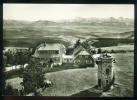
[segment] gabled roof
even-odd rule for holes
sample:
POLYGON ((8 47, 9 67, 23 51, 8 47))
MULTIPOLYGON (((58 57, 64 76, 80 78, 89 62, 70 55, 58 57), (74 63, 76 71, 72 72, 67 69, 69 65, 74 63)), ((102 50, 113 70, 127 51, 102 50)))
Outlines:
POLYGON ((38 51, 51 50, 61 50, 59 49, 63 48, 65 47, 61 44, 57 43, 53 43, 49 44, 48 43, 44 46, 40 46, 38 49, 38 51))
POLYGON ((82 50, 79 54, 80 55, 90 55, 86 50, 82 50))
POLYGON ((63 58, 73 58, 73 55, 63 55, 63 58))
POLYGON ((26 47, 4 47, 4 49, 29 49, 26 47))

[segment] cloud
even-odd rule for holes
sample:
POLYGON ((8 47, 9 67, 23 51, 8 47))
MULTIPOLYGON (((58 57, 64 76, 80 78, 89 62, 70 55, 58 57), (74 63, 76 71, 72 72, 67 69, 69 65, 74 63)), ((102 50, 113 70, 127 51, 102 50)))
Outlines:
POLYGON ((3 7, 3 18, 6 19, 24 20, 30 20, 28 21, 39 20, 56 20, 69 19, 73 19, 77 17, 87 18, 92 17, 97 17, 101 18, 110 17, 119 17, 134 18, 134 5, 130 4, 110 4, 4 4, 3 7))

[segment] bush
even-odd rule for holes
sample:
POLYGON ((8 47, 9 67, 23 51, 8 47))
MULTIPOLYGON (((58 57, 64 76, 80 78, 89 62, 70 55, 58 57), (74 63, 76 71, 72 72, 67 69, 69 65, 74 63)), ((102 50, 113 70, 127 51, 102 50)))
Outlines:
POLYGON ((5 95, 14 95, 18 96, 19 95, 18 90, 13 88, 12 86, 8 84, 5 88, 4 96, 5 95))
POLYGON ((100 47, 97 51, 98 54, 102 53, 102 49, 100 47))
POLYGON ((114 53, 115 53, 115 51, 113 49, 109 52, 114 53))
POLYGON ((5 57, 3 57, 4 65, 10 64, 11 66, 14 65, 21 65, 27 63, 29 61, 31 54, 31 52, 29 51, 22 52, 18 52, 14 53, 9 51, 10 52, 6 52, 3 56, 5 57))

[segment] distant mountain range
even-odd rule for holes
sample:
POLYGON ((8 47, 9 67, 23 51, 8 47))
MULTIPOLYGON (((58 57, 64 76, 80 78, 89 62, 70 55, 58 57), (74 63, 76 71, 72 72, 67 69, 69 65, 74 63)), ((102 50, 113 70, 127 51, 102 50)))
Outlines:
POLYGON ((4 22, 3 26, 5 27, 12 26, 24 26, 28 25, 26 26, 31 25, 35 26, 44 25, 49 26, 49 25, 53 26, 54 25, 102 25, 107 26, 109 25, 114 26, 118 25, 121 26, 123 25, 128 26, 132 26, 134 25, 134 21, 133 19, 125 18, 119 17, 121 18, 115 18, 112 17, 108 18, 78 18, 74 20, 70 21, 64 21, 66 20, 58 22, 45 20, 31 21, 30 22, 26 21, 9 20, 7 20, 2 21, 4 22))

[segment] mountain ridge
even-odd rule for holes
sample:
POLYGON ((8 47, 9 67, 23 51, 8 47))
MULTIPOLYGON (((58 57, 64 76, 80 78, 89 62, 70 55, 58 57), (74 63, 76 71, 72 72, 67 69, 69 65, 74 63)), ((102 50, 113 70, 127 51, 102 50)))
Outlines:
POLYGON ((20 24, 24 25, 22 24, 26 25, 31 24, 29 25, 36 24, 40 25, 38 24, 45 25, 66 25, 70 24, 74 25, 72 24, 76 25, 80 24, 85 25, 91 25, 89 24, 98 25, 98 24, 105 25, 110 25, 110 24, 114 25, 116 24, 117 26, 117 23, 124 25, 129 25, 127 26, 134 25, 134 21, 133 19, 125 18, 115 18, 111 17, 109 18, 81 18, 75 19, 71 21, 66 21, 68 20, 62 21, 55 21, 45 20, 29 21, 13 20, 3 20, 4 26, 12 24, 13 25, 17 24, 18 26, 19 24, 22 25, 20 24))

